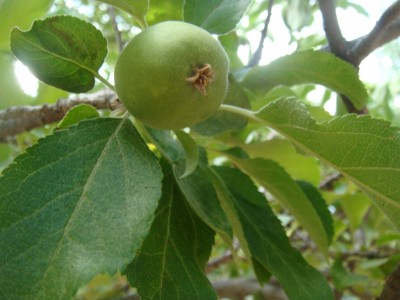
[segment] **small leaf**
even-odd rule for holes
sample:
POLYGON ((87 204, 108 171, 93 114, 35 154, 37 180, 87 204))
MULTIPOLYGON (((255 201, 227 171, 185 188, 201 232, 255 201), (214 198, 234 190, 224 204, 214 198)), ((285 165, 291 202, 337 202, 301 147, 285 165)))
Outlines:
MULTIPOLYGON (((190 128, 200 134, 206 136, 211 136, 219 134, 228 131, 237 131, 243 129, 247 124, 247 119, 234 114, 229 112, 217 111, 214 115, 202 122, 190 128)), ((229 79, 229 87, 227 95, 223 103, 243 108, 250 108, 250 104, 247 96, 245 92, 241 86, 231 77, 229 79)))
POLYGON ((139 294, 143 300, 158 299, 218 299, 204 272, 205 265, 210 255, 215 233, 207 227, 192 211, 185 201, 175 183, 173 175, 169 174, 165 178, 163 184, 163 194, 156 212, 156 217, 146 238, 135 260, 128 266, 126 273, 133 286, 137 287, 139 294))
POLYGON ((340 203, 343 210, 346 215, 347 221, 348 219, 350 229, 354 232, 362 223, 364 219, 365 215, 368 211, 371 205, 371 201, 364 194, 360 193, 355 194, 347 195, 340 197, 340 203))
POLYGON ((331 269, 331 274, 332 280, 336 288, 340 291, 344 290, 346 288, 353 286, 354 284, 366 282, 367 280, 366 276, 363 276, 355 274, 349 272, 344 268, 343 263, 340 259, 339 259, 334 262, 334 263, 331 269))
POLYGON ((327 254, 332 232, 326 232, 321 216, 299 186, 286 172, 283 168, 273 161, 259 158, 243 160, 230 156, 230 159, 242 170, 271 193, 275 197, 294 215, 299 222, 309 233, 322 252, 327 254))
POLYGON ((96 109, 93 106, 85 104, 82 104, 75 106, 69 110, 62 120, 58 123, 57 129, 65 129, 82 121, 88 119, 97 118, 100 116, 96 109))
POLYGON ((34 75, 45 83, 65 90, 69 92, 79 93, 89 91, 94 85, 94 77, 101 66, 107 53, 107 44, 105 39, 100 32, 91 24, 71 16, 57 16, 34 22, 30 31, 23 32, 15 27, 11 35, 11 48, 15 56, 26 65, 27 65, 34 75))
POLYGON ((271 103, 255 114, 259 121, 273 128, 288 138, 298 147, 307 153, 313 155, 336 169, 352 181, 371 198, 386 215, 397 229, 400 230, 400 191, 399 187, 400 177, 400 137, 399 128, 394 127, 388 122, 382 120, 374 119, 369 116, 357 116, 353 114, 335 118, 328 122, 318 124, 310 117, 304 104, 292 98, 283 98, 271 103))
POLYGON ((179 176, 179 178, 183 178, 191 174, 196 168, 198 164, 199 154, 198 148, 196 143, 189 134, 188 134, 181 130, 178 130, 174 132, 181 144, 185 152, 185 169, 182 175, 179 176))
POLYGON ((363 84, 359 79, 357 71, 353 66, 329 53, 320 51, 313 51, 309 50, 294 53, 280 58, 265 66, 257 66, 250 70, 245 76, 243 82, 243 86, 262 96, 272 88, 279 85, 293 85, 305 83, 313 83, 322 85, 342 94, 348 96, 356 108, 360 109, 365 105, 368 98, 367 92, 363 84))
POLYGON ((214 169, 223 181, 227 189, 228 197, 221 197, 230 210, 236 212, 236 218, 230 221, 234 224, 235 232, 239 239, 242 247, 248 248, 246 252, 250 252, 253 259, 257 260, 262 266, 276 276, 286 293, 290 299, 307 299, 311 300, 318 299, 333 299, 333 294, 325 278, 316 270, 307 264, 307 263, 298 251, 291 246, 284 230, 281 224, 267 203, 266 199, 258 192, 256 187, 251 180, 237 169, 225 167, 216 167, 214 169))
POLYGON ((299 31, 305 27, 307 27, 311 25, 314 19, 312 14, 312 10, 310 4, 304 1, 300 0, 290 0, 285 3, 285 8, 282 13, 283 20, 288 28, 292 31, 299 31))
POLYGON ((132 260, 149 230, 161 193, 161 180, 162 176, 157 160, 128 119, 101 118, 85 121, 67 130, 60 130, 47 137, 18 157, 0 178, 0 273, 0 299, 35 300, 71 299, 79 287, 86 283, 96 275, 105 272, 112 274, 125 268, 132 260))
POLYGON ((97 1, 109 4, 114 6, 128 13, 142 26, 146 24, 145 17, 148 11, 149 7, 149 0, 97 0, 97 1))
POLYGON ((244 150, 253 158, 266 158, 277 162, 294 178, 308 181, 316 185, 320 182, 321 178, 320 173, 320 168, 318 160, 312 157, 299 154, 291 142, 285 139, 279 138, 275 138, 270 140, 258 143, 252 143, 240 145, 240 147, 244 150))
POLYGON ((184 5, 184 19, 185 21, 196 25, 203 28, 212 33, 217 34, 225 34, 235 29, 236 26, 248 8, 252 1, 250 0, 239 0, 235 1, 227 0, 185 0, 184 5))

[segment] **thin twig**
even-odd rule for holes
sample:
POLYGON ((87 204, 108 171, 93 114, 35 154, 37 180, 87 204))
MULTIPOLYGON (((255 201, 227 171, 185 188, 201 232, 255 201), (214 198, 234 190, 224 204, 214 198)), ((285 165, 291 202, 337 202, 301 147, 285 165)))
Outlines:
POLYGON ((115 11, 113 6, 109 5, 107 9, 108 9, 108 14, 109 14, 112 27, 115 34, 115 39, 117 46, 119 52, 121 52, 123 48, 123 44, 122 40, 121 33, 118 27, 118 23, 116 22, 116 18, 115 11))
POLYGON ((342 178, 342 174, 338 173, 336 173, 332 175, 323 180, 319 185, 319 189, 323 190, 330 191, 334 190, 334 187, 338 180, 339 180, 342 178))
POLYGON ((105 90, 100 92, 92 94, 82 94, 77 98, 68 98, 58 100, 56 104, 36 106, 14 106, 0 111, 0 143, 5 142, 11 137, 23 132, 49 124, 56 122, 62 119, 69 109, 79 104, 87 104, 99 109, 106 109, 115 110, 123 107, 114 93, 108 90, 105 90))
POLYGON ((282 300, 287 299, 287 297, 280 286, 277 284, 269 283, 263 286, 260 285, 255 278, 237 278, 224 281, 216 282, 212 283, 215 290, 220 298, 240 299, 244 299, 246 296, 258 294, 263 298, 261 299, 282 300))
POLYGON ((333 0, 318 0, 319 5, 322 15, 323 20, 324 28, 328 42, 330 48, 332 53, 341 58, 346 60, 347 56, 347 50, 346 41, 343 36, 340 29, 336 13, 336 8, 333 0))
POLYGON ((400 19, 400 1, 397 1, 389 7, 382 15, 370 33, 358 40, 357 45, 356 43, 351 52, 351 62, 358 66, 361 62, 366 57, 377 48, 399 36, 400 34, 399 17, 400 19))
POLYGON ((372 251, 351 251, 340 253, 330 253, 330 256, 333 257, 339 256, 343 260, 347 260, 353 257, 369 259, 377 259, 388 258, 392 256, 397 254, 399 252, 396 250, 389 250, 385 252, 383 251, 376 251, 370 250, 372 251))
POLYGON ((209 273, 223 265, 224 265, 232 261, 234 256, 233 255, 231 251, 227 251, 227 252, 223 254, 223 255, 209 261, 206 266, 205 271, 205 273, 209 273))
POLYGON ((266 19, 264 23, 264 27, 262 31, 261 30, 261 35, 258 47, 256 51, 254 53, 249 63, 248 62, 248 67, 252 67, 258 65, 261 59, 264 45, 264 41, 267 35, 268 29, 272 14, 272 9, 274 2, 274 0, 270 0, 269 3, 268 10, 268 14, 266 19))

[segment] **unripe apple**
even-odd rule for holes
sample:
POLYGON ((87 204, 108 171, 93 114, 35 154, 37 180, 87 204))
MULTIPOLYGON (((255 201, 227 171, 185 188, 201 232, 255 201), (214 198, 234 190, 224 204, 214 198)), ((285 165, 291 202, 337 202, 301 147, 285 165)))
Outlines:
POLYGON ((178 129, 192 126, 204 120, 212 115, 224 100, 228 87, 228 73, 229 65, 228 58, 221 44, 206 31, 192 24, 176 21, 168 21, 151 26, 133 38, 122 51, 117 61, 115 71, 115 85, 118 96, 129 112, 136 118, 148 126, 163 129, 178 129))

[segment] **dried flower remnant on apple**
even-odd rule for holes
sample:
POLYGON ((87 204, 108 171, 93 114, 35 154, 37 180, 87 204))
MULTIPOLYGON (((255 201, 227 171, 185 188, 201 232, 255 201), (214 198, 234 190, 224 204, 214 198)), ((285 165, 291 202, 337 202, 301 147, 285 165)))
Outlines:
POLYGON ((205 64, 204 66, 200 68, 196 68, 194 76, 185 79, 189 82, 192 83, 194 87, 198 89, 203 96, 207 95, 206 89, 207 90, 208 85, 211 84, 214 78, 214 72, 210 64, 205 64))

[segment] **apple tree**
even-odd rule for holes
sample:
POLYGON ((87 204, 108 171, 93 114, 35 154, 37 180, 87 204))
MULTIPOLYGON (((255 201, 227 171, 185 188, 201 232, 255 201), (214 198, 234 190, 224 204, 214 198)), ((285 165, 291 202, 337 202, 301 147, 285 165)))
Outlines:
POLYGON ((399 235, 400 225, 400 145, 398 97, 399 61, 396 56, 396 39, 400 34, 400 0, 384 6, 375 26, 356 39, 345 39, 337 12, 352 11, 354 15, 369 16, 364 6, 353 1, 245 0, 238 1, 218 0, 108 0, 86 1, 40 0, 36 1, 0 0, 0 88, 0 299, 231 299, 359 299, 400 299, 399 235), (362 82, 359 75, 367 56, 377 53, 391 63, 391 74, 383 84, 362 82), (275 27, 281 21, 292 50, 269 62, 262 59, 271 44, 277 43, 283 33, 275 27), (39 81, 25 79, 15 71, 25 65, 39 81), (27 93, 25 88, 32 83, 36 84, 33 93, 27 93), (324 110, 333 103, 336 110, 324 110), (323 29, 316 26, 320 18, 323 29))

